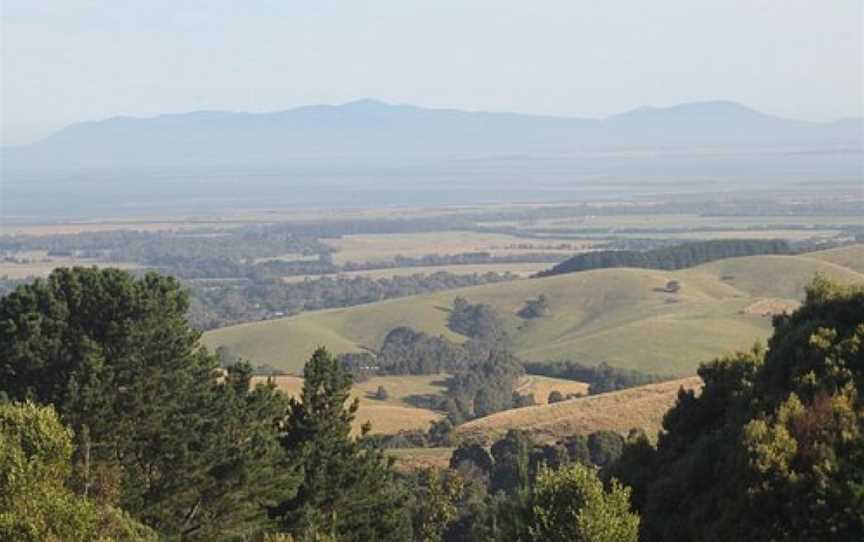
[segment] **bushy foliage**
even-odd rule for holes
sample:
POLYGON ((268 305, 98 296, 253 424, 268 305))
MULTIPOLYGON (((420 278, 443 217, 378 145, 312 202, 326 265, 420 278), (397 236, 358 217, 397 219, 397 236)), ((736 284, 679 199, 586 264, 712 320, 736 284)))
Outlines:
POLYGON ((864 403, 859 392, 864 381, 864 288, 839 286, 820 278, 808 288, 805 302, 796 313, 775 317, 775 330, 766 350, 759 348, 704 365, 699 372, 706 384, 701 395, 684 391, 664 420, 664 429, 655 452, 638 440, 628 445, 623 453, 628 466, 618 466, 618 472, 628 482, 636 485, 644 522, 643 538, 648 541, 679 540, 859 540, 864 528, 864 415, 864 403))
POLYGON ((452 372, 464 370, 469 360, 469 355, 460 345, 454 344, 442 337, 434 337, 403 326, 392 329, 385 337, 377 357, 378 374, 432 374, 444 372, 452 372))
POLYGON ((638 541, 639 517, 630 510, 630 490, 613 479, 609 492, 605 491, 602 482, 592 468, 576 463, 556 470, 541 468, 533 488, 531 502, 531 514, 528 529, 530 540, 549 542, 634 542, 638 541))
POLYGON ((483 304, 472 304, 462 297, 456 297, 449 315, 447 325, 453 331, 474 339, 486 342, 496 342, 500 343, 506 341, 507 333, 499 316, 491 305, 483 304))
POLYGON ((551 311, 550 305, 547 296, 544 294, 540 294, 537 299, 529 299, 525 304, 517 313, 518 316, 524 319, 532 319, 547 316, 551 311))
POLYGON ((70 460, 73 450, 72 433, 63 426, 52 408, 37 406, 31 403, 0 403, 0 540, 34 542, 89 541, 97 538, 99 517, 96 508, 86 500, 72 493, 65 485, 70 472, 70 460))

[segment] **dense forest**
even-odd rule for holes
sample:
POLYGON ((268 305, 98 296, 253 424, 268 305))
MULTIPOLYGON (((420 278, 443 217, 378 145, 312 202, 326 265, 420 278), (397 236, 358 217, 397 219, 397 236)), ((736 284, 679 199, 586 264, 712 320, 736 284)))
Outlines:
MULTIPOLYGON (((251 366, 240 361, 220 370, 218 357, 199 346, 200 334, 186 320, 189 298, 176 280, 151 273, 139 279, 121 270, 59 269, 47 279, 20 286, 0 299, 0 539, 25 541, 154 540, 298 541, 305 540, 528 541, 563 540, 615 542, 820 540, 859 541, 864 528, 864 358, 864 288, 815 279, 798 311, 777 317, 769 344, 703 364, 698 372, 705 384, 701 393, 680 391, 676 405, 667 413, 656 445, 644 432, 576 434, 553 443, 535 442, 529 434, 514 430, 494 442, 456 442, 449 469, 399 473, 366 426, 360 434, 350 432, 358 401, 350 399, 351 374, 323 348, 306 363, 302 394, 290 399, 267 383, 250 386, 251 366)), ((452 390, 470 393, 490 374, 522 370, 505 351, 483 342, 486 353, 461 374, 452 390)), ((474 395, 472 407, 479 416, 495 398, 474 395)), ((465 300, 462 315, 483 314, 465 300)), ((576 375, 581 368, 571 363, 566 373, 576 375)))
POLYGON ((646 251, 635 251, 609 250, 590 252, 577 255, 539 274, 539 276, 548 276, 597 269, 624 267, 670 270, 683 269, 716 260, 735 257, 771 254, 789 254, 793 251, 787 242, 780 240, 714 240, 688 243, 646 251))

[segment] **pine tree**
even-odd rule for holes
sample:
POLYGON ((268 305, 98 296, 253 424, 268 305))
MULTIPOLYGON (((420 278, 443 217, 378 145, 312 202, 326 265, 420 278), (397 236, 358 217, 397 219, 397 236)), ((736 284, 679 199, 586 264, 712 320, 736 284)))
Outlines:
POLYGON ((315 540, 323 536, 345 541, 386 540, 400 541, 410 538, 410 518, 403 504, 403 498, 395 483, 391 466, 380 449, 373 447, 363 438, 370 429, 367 424, 359 438, 352 437, 351 430, 358 406, 357 398, 346 406, 350 396, 351 377, 340 368, 336 359, 320 347, 307 363, 304 372, 304 386, 299 400, 291 398, 282 445, 288 454, 298 460, 297 467, 302 480, 295 496, 272 509, 272 514, 278 518, 283 529, 301 540, 315 540))
POLYGON ((166 534, 211 540, 215 531, 242 532, 264 516, 264 504, 281 501, 294 488, 274 470, 285 454, 279 445, 277 423, 286 409, 286 402, 273 388, 249 390, 249 367, 220 376, 217 359, 199 346, 200 333, 184 319, 189 299, 176 280, 151 273, 140 279, 118 269, 56 269, 47 279, 24 285, 0 300, 0 390, 13 400, 31 399, 53 406, 78 437, 80 486, 97 500, 120 506, 134 517, 166 534))

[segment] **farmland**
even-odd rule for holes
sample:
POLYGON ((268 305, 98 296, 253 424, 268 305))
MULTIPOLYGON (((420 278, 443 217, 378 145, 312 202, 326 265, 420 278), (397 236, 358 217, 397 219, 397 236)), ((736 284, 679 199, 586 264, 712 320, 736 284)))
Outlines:
POLYGON ((454 298, 461 295, 473 302, 492 304, 502 316, 513 335, 516 354, 527 360, 569 359, 683 376, 693 374, 699 362, 766 338, 770 331, 770 318, 747 313, 745 309, 762 298, 801 300, 804 287, 818 272, 845 282, 863 281, 864 275, 841 264, 855 261, 862 252, 860 245, 801 256, 759 256, 724 260, 676 272, 638 269, 606 269, 538 279, 527 279, 397 299, 348 308, 312 312, 293 317, 224 328, 204 334, 204 342, 211 347, 226 345, 236 353, 256 363, 268 363, 290 372, 298 372, 316 346, 325 345, 337 353, 377 349, 388 331, 402 325, 459 342, 465 338, 447 329, 446 319, 454 298), (526 322, 514 315, 527 300, 544 293, 550 300, 551 315, 526 322), (673 295, 663 290, 668 280, 678 280, 682 285, 681 291, 673 295))

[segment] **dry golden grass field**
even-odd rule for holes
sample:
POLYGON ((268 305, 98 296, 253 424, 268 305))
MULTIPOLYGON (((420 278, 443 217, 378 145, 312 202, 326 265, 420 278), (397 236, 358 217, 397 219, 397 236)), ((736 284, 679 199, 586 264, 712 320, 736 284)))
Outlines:
POLYGON ((530 431, 538 441, 554 441, 567 435, 586 434, 600 430, 609 430, 625 434, 632 428, 641 428, 653 439, 661 427, 662 417, 675 402, 679 389, 700 389, 702 384, 699 376, 681 379, 549 404, 504 411, 460 425, 456 430, 457 437, 466 438, 478 437, 489 441, 500 437, 510 429, 521 429, 530 431))
POLYGON ((592 246, 592 242, 554 239, 535 240, 500 234, 463 231, 398 234, 348 235, 335 239, 324 240, 327 244, 338 250, 334 255, 335 263, 381 261, 392 260, 395 256, 419 257, 429 254, 448 255, 471 252, 487 252, 494 255, 507 255, 537 252, 561 252, 563 260, 578 250, 586 250, 592 246), (518 248, 519 245, 531 245, 531 248, 518 248), (559 248, 563 244, 569 248, 559 248))
MULTIPOLYGON (((359 408, 354 424, 354 432, 359 432, 360 427, 367 422, 372 423, 372 433, 394 433, 400 430, 428 429, 430 423, 441 418, 443 414, 435 411, 414 406, 408 402, 413 395, 438 395, 444 390, 443 381, 448 375, 410 375, 408 376, 397 376, 377 377, 355 384, 352 389, 352 396, 359 400, 359 408), (387 400, 381 401, 373 397, 379 386, 384 386, 388 394, 387 400)), ((276 376, 273 380, 279 389, 292 396, 299 396, 303 383, 303 379, 295 376, 276 376)), ((252 384, 265 381, 267 377, 255 377, 252 384)))
POLYGON ((441 447, 437 448, 412 448, 390 449, 386 450, 385 453, 396 460, 395 467, 402 472, 406 472, 429 468, 436 468, 440 469, 448 467, 450 458, 454 449, 449 447, 441 447))
MULTIPOLYGON (((411 399, 426 396, 443 396, 447 374, 435 375, 407 375, 375 377, 353 385, 351 395, 359 400, 359 407, 354 426, 355 431, 359 431, 361 425, 367 421, 371 423, 373 433, 394 433, 400 430, 428 429, 430 423, 441 418, 443 413, 433 410, 416 406, 411 399), (379 386, 383 386, 389 397, 383 401, 374 398, 379 386)), ((587 393, 587 384, 573 381, 539 376, 526 375, 519 385, 516 392, 524 395, 533 394, 538 403, 545 403, 550 391, 557 390, 563 393, 587 393)), ((273 376, 273 381, 279 389, 291 396, 299 396, 303 383, 301 376, 273 376)), ((253 384, 266 381, 267 377, 253 377, 253 384)))

